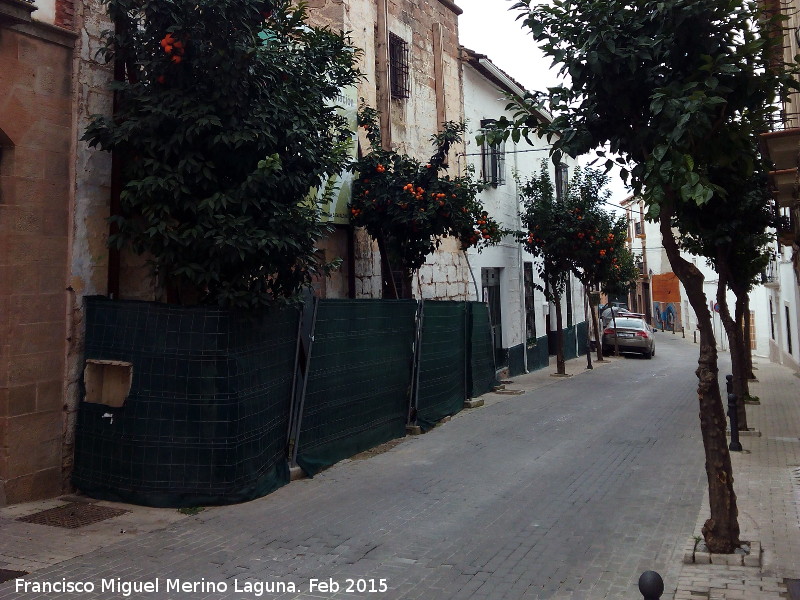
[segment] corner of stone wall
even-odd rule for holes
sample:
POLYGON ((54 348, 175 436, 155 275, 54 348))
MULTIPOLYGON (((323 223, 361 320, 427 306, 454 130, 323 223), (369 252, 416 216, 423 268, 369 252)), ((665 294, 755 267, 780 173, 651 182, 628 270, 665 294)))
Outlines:
POLYGON ((112 114, 113 98, 108 86, 112 78, 112 67, 98 61, 98 51, 103 45, 101 32, 113 28, 104 5, 100 0, 87 0, 74 5, 74 26, 79 35, 73 64, 74 132, 74 160, 73 171, 75 175, 70 218, 71 239, 68 285, 67 318, 67 343, 65 368, 62 443, 62 490, 71 490, 70 479, 74 462, 75 431, 77 411, 80 400, 80 381, 82 376, 84 312, 83 301, 84 296, 106 293, 108 256, 107 248, 111 161, 110 154, 91 147, 80 140, 93 114, 112 114))

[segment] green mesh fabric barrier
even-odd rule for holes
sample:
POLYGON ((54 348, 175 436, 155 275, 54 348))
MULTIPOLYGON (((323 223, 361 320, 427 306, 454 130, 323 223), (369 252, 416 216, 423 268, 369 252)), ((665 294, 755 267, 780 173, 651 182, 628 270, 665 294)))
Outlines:
POLYGON ((470 352, 469 365, 470 371, 468 379, 468 397, 474 398, 490 391, 498 384, 494 359, 494 353, 487 304, 478 302, 469 302, 468 309, 470 314, 469 325, 469 337, 470 343, 468 347, 470 352))
POLYGON ((578 350, 578 355, 581 356, 586 354, 588 350, 588 337, 587 339, 589 323, 585 321, 576 325, 576 335, 578 350))
POLYGON ((440 420, 446 416, 455 414, 460 411, 466 398, 467 322, 467 306, 465 302, 440 301, 425 301, 423 305, 423 323, 417 400, 416 423, 424 430, 429 430, 440 420))
POLYGON ((412 300, 321 300, 318 308, 309 374, 298 442, 297 462, 308 475, 314 475, 323 468, 376 445, 404 435, 408 413, 417 302, 412 300))
POLYGON ((522 344, 508 348, 508 354, 509 358, 508 362, 509 376, 514 377, 525 373, 525 345, 522 344))
POLYGON ((564 357, 565 360, 573 359, 577 357, 576 336, 576 330, 575 326, 568 326, 563 331, 564 357))
POLYGON ((296 310, 244 313, 206 307, 181 307, 148 302, 114 301, 92 296, 86 300, 86 359, 126 361, 132 363, 132 386, 124 405, 119 408, 83 401, 79 407, 73 480, 77 488, 94 497, 161 507, 180 507, 241 502, 266 494, 289 481, 285 452, 298 320, 296 310))
POLYGON ((538 370, 549 366, 548 343, 547 335, 537 338, 537 339, 535 344, 527 348, 528 356, 528 370, 531 371, 538 370))

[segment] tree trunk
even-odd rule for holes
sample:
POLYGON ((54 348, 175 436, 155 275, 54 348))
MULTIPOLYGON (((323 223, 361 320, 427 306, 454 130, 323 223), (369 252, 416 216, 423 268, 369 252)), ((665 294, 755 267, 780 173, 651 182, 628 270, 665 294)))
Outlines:
POLYGON ((556 334, 556 352, 557 374, 563 375, 566 374, 565 366, 564 351, 563 326, 562 321, 561 294, 553 293, 556 313, 556 325, 557 329, 556 334))
POLYGON ((399 299, 399 294, 394 279, 388 255, 388 249, 386 244, 382 238, 378 238, 378 244, 381 260, 382 294, 382 299, 399 299))
POLYGON ((602 350, 602 334, 600 330, 598 316, 596 307, 590 304, 592 323, 596 344, 597 362, 603 362, 604 360, 602 350))
POLYGON ((752 349, 749 343, 751 336, 750 307, 750 303, 749 294, 746 294, 744 298, 744 336, 747 341, 745 358, 746 362, 746 370, 748 381, 754 379, 752 356, 752 349))
POLYGON ((587 332, 586 347, 587 365, 587 369, 593 369, 590 344, 589 324, 588 320, 589 316, 589 311, 591 310, 589 294, 589 290, 587 286, 583 283, 584 295, 584 300, 585 304, 584 309, 584 316, 587 320, 587 332))
MULTIPOLYGON (((743 400, 750 397, 749 381, 750 377, 750 367, 748 361, 750 354, 750 340, 749 327, 746 327, 746 323, 749 324, 748 293, 747 289, 738 289, 733 285, 733 291, 736 297, 735 304, 735 312, 734 317, 736 325, 736 329, 741 338, 741 388, 739 392, 739 396, 741 409, 745 408, 743 400)), ((744 410, 739 410, 740 419, 744 410)), ((744 428, 743 427, 740 420, 740 429, 744 428)))
MULTIPOLYGON (((724 274, 720 274, 717 289, 717 300, 721 320, 728 337, 731 355, 733 392, 737 397, 738 427, 740 431, 748 429, 747 424, 746 409, 744 403, 744 394, 746 379, 742 330, 738 321, 731 316, 727 300, 727 283, 728 279, 724 274)), ((739 301, 737 297, 737 306, 739 301)))
POLYGON ((674 272, 684 286, 690 303, 697 316, 697 325, 700 332, 700 352, 696 374, 698 378, 698 396, 700 412, 700 422, 705 454, 705 462, 709 490, 710 518, 705 522, 702 531, 706 544, 712 553, 732 553, 739 545, 738 511, 734 489, 732 469, 726 434, 726 417, 719 390, 716 341, 713 333, 711 316, 703 290, 703 276, 696 266, 682 258, 672 228, 672 208, 666 202, 662 207, 660 215, 660 227, 664 248, 674 272))

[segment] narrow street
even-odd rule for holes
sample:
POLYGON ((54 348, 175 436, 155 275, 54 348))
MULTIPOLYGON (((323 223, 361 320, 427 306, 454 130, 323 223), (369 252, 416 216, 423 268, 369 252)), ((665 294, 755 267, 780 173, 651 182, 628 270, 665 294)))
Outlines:
MULTIPOLYGON (((363 459, 345 461, 311 479, 297 481, 260 500, 237 506, 212 508, 127 544, 123 542, 37 572, 26 579, 41 581, 91 581, 97 584, 93 593, 44 594, 46 598, 117 598, 124 594, 99 590, 102 579, 161 583, 158 592, 132 594, 138 598, 357 598, 404 599, 641 598, 635 585, 641 572, 651 568, 663 574, 669 598, 675 584, 683 546, 692 533, 705 489, 694 375, 698 346, 669 333, 657 333, 657 354, 651 361, 637 357, 621 358, 570 378, 550 378, 537 389, 520 395, 487 395, 484 407, 465 411, 424 436, 408 437, 388 451, 363 459), (195 591, 166 591, 167 579, 191 583, 195 591), (289 589, 284 594, 262 591, 280 583, 289 589), (226 582, 226 591, 213 586, 226 582)), ((0 598, 33 598, 37 594, 15 594, 13 581, 0 585, 0 598)), ((521 390, 535 374, 516 379, 508 388, 521 390)))

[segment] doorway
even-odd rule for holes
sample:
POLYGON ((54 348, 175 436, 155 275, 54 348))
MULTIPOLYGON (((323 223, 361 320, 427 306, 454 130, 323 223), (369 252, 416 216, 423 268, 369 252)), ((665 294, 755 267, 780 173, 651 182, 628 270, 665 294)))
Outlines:
POLYGON ((481 268, 481 284, 483 301, 487 303, 490 316, 495 356, 497 366, 508 366, 508 356, 503 347, 500 274, 501 268, 481 268))

